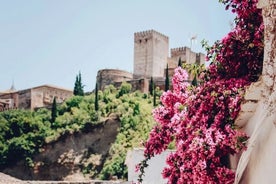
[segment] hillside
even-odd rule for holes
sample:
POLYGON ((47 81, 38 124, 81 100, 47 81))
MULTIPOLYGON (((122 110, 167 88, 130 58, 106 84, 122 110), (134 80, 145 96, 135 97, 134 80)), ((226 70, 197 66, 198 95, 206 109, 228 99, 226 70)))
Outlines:
POLYGON ((145 141, 154 123, 151 113, 153 107, 152 97, 138 92, 130 93, 131 89, 131 85, 123 83, 119 90, 110 85, 103 91, 99 91, 98 95, 99 103, 99 110, 95 111, 95 93, 85 96, 75 96, 69 99, 65 103, 57 105, 57 117, 53 120, 51 116, 51 111, 46 109, 40 109, 34 112, 26 110, 14 110, 2 112, 0 114, 0 170, 18 178, 30 180, 34 179, 39 180, 68 180, 76 178, 97 179, 126 179, 127 175, 127 169, 124 163, 127 151, 135 147, 141 146, 141 142, 145 141))

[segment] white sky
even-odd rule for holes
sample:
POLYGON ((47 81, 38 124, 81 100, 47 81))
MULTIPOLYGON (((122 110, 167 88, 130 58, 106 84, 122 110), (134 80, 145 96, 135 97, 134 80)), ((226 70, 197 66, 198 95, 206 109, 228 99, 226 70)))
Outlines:
POLYGON ((108 68, 120 69, 133 72, 133 42, 134 32, 138 32, 153 29, 168 36, 171 48, 186 46, 190 46, 189 39, 193 34, 197 34, 197 43, 193 44, 192 50, 205 53, 200 44, 201 39, 209 40, 210 44, 226 35, 230 30, 230 22, 233 21, 234 15, 224 10, 224 6, 216 0, 96 0, 0 0, 0 91, 10 89, 13 80, 16 89, 21 90, 45 84, 50 84, 66 88, 73 89, 76 75, 81 71, 85 91, 91 91, 95 86, 96 75, 98 70, 108 68))

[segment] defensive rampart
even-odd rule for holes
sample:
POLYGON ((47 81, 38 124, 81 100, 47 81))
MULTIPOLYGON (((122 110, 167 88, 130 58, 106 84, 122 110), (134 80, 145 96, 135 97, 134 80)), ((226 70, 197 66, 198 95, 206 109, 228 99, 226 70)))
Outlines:
POLYGON ((129 72, 123 70, 113 69, 103 69, 98 71, 97 76, 98 89, 100 90, 104 90, 105 86, 116 83, 120 83, 124 81, 128 81, 133 79, 133 74, 129 72))

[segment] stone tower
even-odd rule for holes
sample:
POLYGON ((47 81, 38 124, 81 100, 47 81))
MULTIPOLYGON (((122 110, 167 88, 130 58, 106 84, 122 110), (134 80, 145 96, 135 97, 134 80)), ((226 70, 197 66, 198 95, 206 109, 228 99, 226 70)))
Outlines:
POLYGON ((154 30, 150 30, 146 31, 134 33, 134 78, 147 77, 145 78, 156 77, 164 77, 164 68, 166 68, 166 65, 168 60, 169 42, 169 38, 166 36, 154 30))

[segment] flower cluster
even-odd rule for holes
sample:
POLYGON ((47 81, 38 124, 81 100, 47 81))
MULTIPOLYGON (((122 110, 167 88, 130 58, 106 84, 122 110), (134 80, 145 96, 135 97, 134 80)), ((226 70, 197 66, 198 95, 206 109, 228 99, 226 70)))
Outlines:
POLYGON ((170 183, 217 183, 218 181, 222 183, 233 182, 234 174, 228 167, 228 159, 227 157, 229 153, 233 154, 238 152, 245 148, 246 135, 234 128, 234 121, 238 114, 243 93, 243 88, 248 82, 242 79, 218 80, 211 80, 196 88, 191 87, 188 82, 182 82, 187 80, 187 73, 180 67, 175 70, 173 81, 183 81, 173 83, 173 91, 164 92, 161 99, 163 105, 155 109, 153 113, 155 119, 159 124, 151 131, 149 140, 145 145, 145 156, 150 157, 165 150, 170 142, 174 139, 176 143, 176 152, 170 155, 167 161, 168 167, 164 170, 163 175, 169 179, 170 183))
POLYGON ((173 90, 164 92, 161 98, 162 105, 153 110, 153 115, 157 123, 151 132, 148 140, 145 144, 145 160, 140 163, 137 168, 142 172, 140 176, 142 176, 146 162, 153 156, 160 153, 166 149, 171 142, 175 142, 176 151, 167 158, 167 166, 163 172, 163 176, 168 179, 169 183, 206 183, 210 184, 215 183, 233 183, 235 174, 229 167, 229 154, 234 154, 240 152, 246 148, 247 135, 239 130, 234 124, 235 120, 238 115, 246 86, 257 79, 262 69, 263 51, 263 26, 261 12, 256 7, 257 0, 220 0, 226 5, 226 9, 231 8, 233 12, 237 13, 236 26, 227 36, 220 41, 216 42, 213 47, 207 48, 207 55, 208 59, 213 59, 205 78, 207 80, 197 87, 193 86, 186 82, 188 78, 187 72, 180 67, 176 68, 172 81, 173 86, 173 90))
POLYGON ((215 58, 215 61, 211 62, 210 69, 210 76, 216 78, 234 78, 247 77, 251 81, 255 81, 257 80, 262 69, 263 51, 263 36, 264 26, 261 14, 261 10, 257 8, 257 0, 223 0, 223 3, 226 4, 226 9, 232 8, 232 12, 237 13, 236 22, 236 27, 229 33, 220 41, 216 42, 212 47, 208 48, 208 52, 207 59, 215 58))

